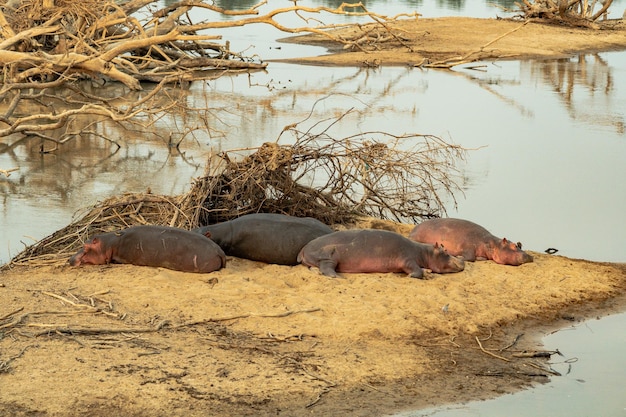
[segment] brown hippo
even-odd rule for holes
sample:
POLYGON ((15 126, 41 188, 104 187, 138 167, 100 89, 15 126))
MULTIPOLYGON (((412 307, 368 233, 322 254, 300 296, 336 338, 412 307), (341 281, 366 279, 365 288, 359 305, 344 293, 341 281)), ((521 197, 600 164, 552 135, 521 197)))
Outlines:
POLYGON ((472 222, 460 219, 447 218, 445 219, 433 219, 425 221, 414 228, 409 234, 409 238, 418 242, 434 244, 439 242, 451 255, 462 256, 465 261, 474 261, 478 259, 490 259, 499 264, 512 265, 516 266, 533 261, 532 256, 523 251, 520 243, 513 243, 505 238, 501 239, 497 238, 481 226, 472 222))
POLYGON ((332 228, 313 218, 304 218, 280 214, 264 213, 256 213, 242 216, 233 220, 193 229, 193 231, 207 236, 221 247, 227 255, 273 264, 290 265, 298 265, 297 256, 303 246, 315 238, 333 232, 332 228))
POLYGON ((146 226, 132 227, 114 232, 99 234, 84 244, 83 248, 70 258, 69 263, 73 266, 115 263, 130 264, 145 266, 160 267, 186 272, 207 273, 221 269, 225 264, 225 254, 217 244, 201 235, 181 229, 161 226, 146 226))
POLYGON ((366 273, 371 272, 404 272, 415 278, 423 278, 423 267, 438 273, 461 272, 464 268, 464 261, 451 256, 441 247, 414 242, 401 235, 391 231, 368 229, 340 231, 316 238, 303 247, 298 256, 298 261, 305 265, 319 267, 321 273, 331 277, 337 277, 336 271, 341 272, 366 273))

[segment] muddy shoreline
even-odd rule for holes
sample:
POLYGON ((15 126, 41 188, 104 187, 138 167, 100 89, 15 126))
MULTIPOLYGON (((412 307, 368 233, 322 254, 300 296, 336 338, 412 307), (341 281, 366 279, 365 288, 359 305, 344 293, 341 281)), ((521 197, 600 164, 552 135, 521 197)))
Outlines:
POLYGON ((439 275, 427 273, 427 280, 410 279, 400 274, 347 274, 333 280, 303 266, 285 267, 230 258, 225 269, 209 274, 193 274, 153 268, 119 265, 73 268, 66 265, 21 267, 0 274, 0 294, 5 301, 1 311, 0 361, 6 364, 1 373, 0 411, 12 415, 70 416, 87 413, 95 417, 118 413, 129 416, 159 415, 322 415, 367 416, 495 397, 550 380, 544 359, 513 358, 515 352, 543 349, 540 339, 548 330, 625 309, 626 266, 533 253, 536 262, 511 268, 488 261, 470 264, 463 273, 439 275), (483 349, 509 359, 505 361, 485 353, 483 349))

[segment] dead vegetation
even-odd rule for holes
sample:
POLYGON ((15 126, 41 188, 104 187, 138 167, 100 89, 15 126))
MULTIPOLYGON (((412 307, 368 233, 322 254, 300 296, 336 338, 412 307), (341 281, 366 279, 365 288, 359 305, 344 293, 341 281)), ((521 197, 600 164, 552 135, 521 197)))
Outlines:
POLYGON ((314 217, 328 224, 343 224, 364 216, 401 221, 416 221, 422 218, 439 216, 445 212, 444 204, 449 197, 455 202, 455 193, 461 190, 456 163, 465 158, 465 149, 431 135, 412 134, 397 136, 383 132, 367 132, 338 139, 331 136, 328 130, 344 116, 316 123, 305 131, 298 130, 298 123, 286 127, 278 139, 294 141, 289 144, 265 143, 259 147, 227 151, 211 156, 205 176, 195 180, 191 189, 186 195, 166 196, 147 194, 129 194, 110 198, 90 209, 76 221, 18 254, 6 267, 35 261, 54 264, 66 259, 94 234, 142 224, 166 225, 188 229, 231 219, 248 213, 265 212, 314 217))
POLYGON ((342 118, 316 124, 306 131, 297 131, 297 125, 287 127, 286 131, 294 137, 294 145, 280 145, 276 142, 266 143, 242 158, 236 155, 250 150, 234 150, 222 153, 210 162, 209 171, 220 175, 209 175, 196 182, 195 187, 203 198, 194 223, 210 224, 255 212, 278 212, 291 215, 315 217, 328 224, 344 223, 359 215, 398 221, 434 217, 443 214, 445 199, 460 190, 457 180, 456 161, 464 158, 464 149, 431 135, 410 134, 398 136, 384 132, 366 132, 338 139, 331 136, 328 130, 342 118))
POLYGON ((528 0, 524 0, 515 3, 519 8, 524 19, 531 19, 535 21, 541 21, 553 23, 558 23, 595 29, 599 29, 601 27, 595 22, 601 18, 606 19, 608 10, 613 0, 536 0, 532 1, 528 0))
POLYGON ((94 126, 107 120, 127 128, 145 129, 165 114, 175 111, 189 112, 207 110, 187 108, 183 99, 172 92, 172 86, 184 87, 193 80, 216 78, 231 72, 262 70, 266 66, 261 57, 247 57, 230 49, 230 42, 222 38, 215 30, 259 24, 271 25, 287 33, 320 33, 339 42, 358 44, 326 33, 325 29, 346 26, 322 24, 320 14, 335 14, 368 17, 384 30, 387 21, 395 19, 369 12, 361 3, 344 3, 335 8, 292 6, 275 9, 263 14, 258 10, 268 2, 262 1, 246 10, 226 10, 211 3, 198 0, 183 0, 164 4, 155 0, 129 0, 124 2, 92 0, 11 0, 0 6, 0 64, 2 68, 0 92, 0 137, 38 138, 54 144, 54 148, 41 151, 53 152, 62 144, 77 137, 102 136, 94 126), (302 19, 304 27, 286 27, 275 19, 283 14, 295 14, 302 19), (219 20, 220 15, 232 16, 232 20, 219 20), (147 82, 157 84, 148 87, 147 82))

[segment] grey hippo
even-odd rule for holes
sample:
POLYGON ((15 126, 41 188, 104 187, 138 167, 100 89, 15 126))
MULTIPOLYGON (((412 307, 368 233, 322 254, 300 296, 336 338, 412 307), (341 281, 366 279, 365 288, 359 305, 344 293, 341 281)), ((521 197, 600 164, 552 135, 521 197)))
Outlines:
POLYGON ((107 264, 111 263, 130 264, 144 266, 161 267, 186 272, 207 273, 221 269, 225 264, 225 254, 217 244, 203 236, 183 229, 161 226, 142 225, 131 227, 117 231, 95 235, 68 261, 71 266, 107 264))
POLYGON ((313 218, 307 217, 299 217, 273 213, 255 213, 242 216, 232 220, 198 228, 192 230, 208 237, 219 245, 227 255, 273 264, 290 265, 298 265, 297 257, 302 247, 312 240, 323 235, 334 232, 329 226, 313 218))

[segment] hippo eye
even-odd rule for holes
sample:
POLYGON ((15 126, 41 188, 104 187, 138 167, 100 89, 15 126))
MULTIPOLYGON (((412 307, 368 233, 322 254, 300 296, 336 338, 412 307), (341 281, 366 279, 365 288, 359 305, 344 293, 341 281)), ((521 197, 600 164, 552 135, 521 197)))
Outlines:
POLYGON ((522 249, 522 244, 521 242, 517 242, 516 245, 518 249, 522 249))

